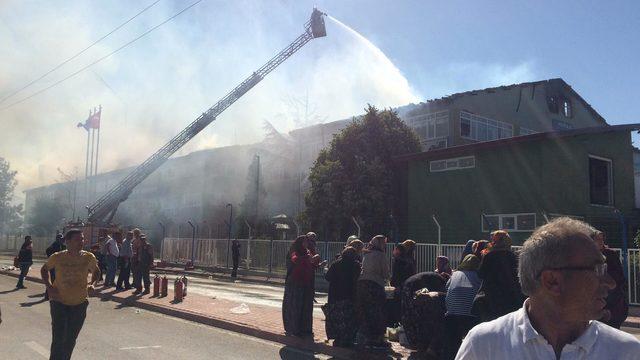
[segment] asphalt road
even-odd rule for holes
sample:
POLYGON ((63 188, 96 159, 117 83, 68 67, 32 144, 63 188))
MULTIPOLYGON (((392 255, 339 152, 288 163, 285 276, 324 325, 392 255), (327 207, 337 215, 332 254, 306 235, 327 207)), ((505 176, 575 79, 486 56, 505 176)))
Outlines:
MULTIPOLYGON (((190 292, 210 297, 229 300, 250 305, 259 305, 268 306, 280 309, 284 293, 284 287, 276 285, 268 285, 243 282, 241 279, 235 282, 217 280, 213 278, 212 279, 193 277, 189 277, 188 290, 190 292)), ((327 302, 327 293, 317 292, 316 297, 317 302, 314 306, 314 313, 319 316, 322 316, 321 305, 327 302)), ((34 265, 31 267, 30 274, 38 277, 39 271, 44 261, 42 260, 34 260, 34 265)), ((0 267, 12 265, 12 258, 7 256, 0 256, 0 267)), ((177 275, 168 275, 168 279, 174 279, 177 275)), ((169 281, 170 294, 171 292, 173 281, 169 281)))
MULTIPOLYGON (((87 318, 78 339, 73 359, 191 359, 291 359, 324 359, 329 358, 320 354, 316 356, 306 351, 288 347, 275 343, 131 307, 123 307, 118 303, 91 298, 87 318)), ((0 275, 0 307, 2 311, 2 322, 0 326, 0 357, 4 359, 48 359, 51 336, 49 305, 41 296, 42 285, 26 281, 27 289, 15 291, 16 278, 0 275)))

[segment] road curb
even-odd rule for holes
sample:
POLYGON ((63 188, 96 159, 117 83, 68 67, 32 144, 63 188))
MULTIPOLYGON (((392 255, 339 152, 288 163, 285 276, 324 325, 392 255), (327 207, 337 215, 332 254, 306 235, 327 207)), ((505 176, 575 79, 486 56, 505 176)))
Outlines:
MULTIPOLYGON (((165 315, 199 323, 234 332, 259 338, 267 341, 276 342, 286 346, 290 346, 342 359, 351 359, 356 352, 346 349, 336 348, 324 343, 313 343, 299 338, 291 337, 238 323, 230 320, 212 317, 199 313, 183 309, 178 309, 167 306, 138 301, 136 296, 132 295, 125 298, 116 296, 109 294, 98 293, 96 297, 104 301, 113 301, 124 305, 136 307, 145 310, 160 313, 165 315)), ((18 278, 19 274, 4 270, 0 270, 0 274, 18 278)), ((42 279, 27 275, 26 280, 43 284, 42 279)))

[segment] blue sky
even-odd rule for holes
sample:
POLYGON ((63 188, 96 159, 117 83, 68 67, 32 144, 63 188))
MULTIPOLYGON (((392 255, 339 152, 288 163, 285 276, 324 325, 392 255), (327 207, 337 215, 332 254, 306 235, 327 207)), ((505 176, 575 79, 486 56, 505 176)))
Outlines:
MULTIPOLYGON (((638 122, 633 105, 637 97, 640 3, 629 1, 536 1, 524 2, 492 1, 224 1, 206 0, 116 55, 43 94, 0 113, 0 156, 7 157, 18 171, 21 189, 55 181, 57 166, 71 173, 74 166, 83 169, 85 137, 74 125, 85 118, 91 106, 104 106, 102 171, 133 165, 143 160, 248 75, 300 34, 314 4, 362 34, 382 50, 394 65, 387 62, 350 33, 328 20, 328 37, 312 41, 268 77, 189 144, 180 154, 200 149, 260 140, 265 120, 284 132, 306 123, 336 120, 360 113, 368 102, 384 108, 442 96, 456 92, 561 76, 612 124, 638 122), (304 102, 312 109, 307 119, 299 118, 304 102)), ((0 43, 7 45, 0 48, 0 98, 62 61, 104 34, 151 2, 70 0, 57 2, 8 0, 0 3, 0 43)), ((161 0, 158 4, 82 56, 13 99, 24 97, 107 53, 187 6, 191 1, 161 0)))

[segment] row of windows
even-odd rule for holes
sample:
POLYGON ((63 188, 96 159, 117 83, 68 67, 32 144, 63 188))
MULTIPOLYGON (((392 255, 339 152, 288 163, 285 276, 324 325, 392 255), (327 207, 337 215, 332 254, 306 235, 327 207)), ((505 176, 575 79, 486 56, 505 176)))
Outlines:
POLYGON ((428 140, 433 139, 441 138, 449 136, 449 110, 419 115, 408 118, 407 122, 410 127, 414 129, 420 138, 428 140))
POLYGON ((460 137, 477 141, 489 141, 513 137, 513 125, 508 123, 476 115, 465 111, 460 111, 460 137))
POLYGON ((536 226, 536 213, 522 213, 518 214, 502 214, 482 215, 482 228, 483 232, 488 232, 501 229, 516 232, 529 232, 534 230, 536 226))
POLYGON ((430 161, 430 172, 438 172, 454 170, 466 169, 471 168, 475 168, 475 156, 470 156, 466 157, 463 157, 447 159, 438 160, 430 161))

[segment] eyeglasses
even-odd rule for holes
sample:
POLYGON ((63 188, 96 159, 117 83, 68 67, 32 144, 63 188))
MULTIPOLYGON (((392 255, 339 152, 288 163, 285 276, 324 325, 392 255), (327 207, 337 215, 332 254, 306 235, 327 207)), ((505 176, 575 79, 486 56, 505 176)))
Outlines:
POLYGON ((538 275, 538 277, 541 275, 542 271, 548 270, 565 271, 594 271, 598 277, 604 277, 607 272, 607 263, 599 263, 593 266, 574 266, 562 267, 546 268, 541 271, 538 275))

